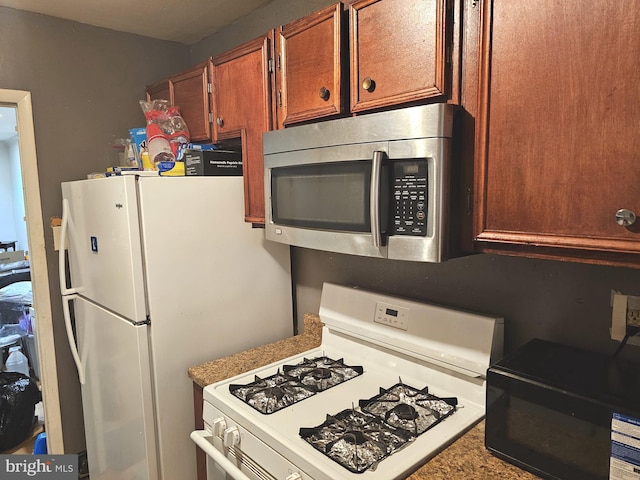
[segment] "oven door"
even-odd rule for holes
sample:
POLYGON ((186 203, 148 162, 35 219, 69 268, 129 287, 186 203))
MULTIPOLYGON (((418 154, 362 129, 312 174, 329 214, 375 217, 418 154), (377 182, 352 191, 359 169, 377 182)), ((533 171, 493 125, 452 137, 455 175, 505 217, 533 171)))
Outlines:
POLYGON ((207 456, 207 480, 226 480, 230 479, 237 480, 254 480, 260 477, 250 477, 246 475, 230 460, 220 451, 214 445, 214 438, 212 434, 205 430, 199 430, 191 433, 190 437, 198 447, 202 449, 207 456))
POLYGON ((288 480, 313 480, 313 478, 301 470, 273 449, 269 442, 263 440, 250 431, 234 421, 208 402, 204 400, 203 407, 203 418, 206 430, 193 431, 190 436, 193 442, 207 454, 207 480, 263 480, 267 479, 288 480))

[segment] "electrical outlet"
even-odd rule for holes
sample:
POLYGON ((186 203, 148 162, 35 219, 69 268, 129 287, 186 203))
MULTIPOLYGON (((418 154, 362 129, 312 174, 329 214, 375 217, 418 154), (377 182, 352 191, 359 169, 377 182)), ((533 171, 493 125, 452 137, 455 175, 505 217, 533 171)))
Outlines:
MULTIPOLYGON (((611 294, 612 316, 611 337, 613 340, 622 341, 626 335, 629 327, 636 328, 640 328, 640 296, 636 296, 624 295, 618 292, 612 291, 611 294)), ((634 335, 628 339, 627 343, 633 345, 640 345, 640 335, 634 335)))
POLYGON ((640 297, 636 296, 627 296, 627 309, 626 316, 627 326, 636 327, 640 327, 640 297))

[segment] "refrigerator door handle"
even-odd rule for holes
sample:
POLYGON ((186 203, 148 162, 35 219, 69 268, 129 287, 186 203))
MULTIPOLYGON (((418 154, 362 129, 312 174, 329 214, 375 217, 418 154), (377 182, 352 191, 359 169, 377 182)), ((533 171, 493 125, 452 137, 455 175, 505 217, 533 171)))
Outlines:
POLYGON ((78 297, 75 295, 70 295, 68 296, 63 296, 62 300, 64 317, 66 332, 72 355, 78 371, 79 380, 81 385, 85 385, 85 380, 84 367, 80 358, 77 345, 74 336, 71 321, 69 303, 78 297))
POLYGON ((60 235, 59 262, 59 274, 61 293, 63 295, 68 295, 78 293, 76 288, 67 288, 66 283, 66 249, 63 247, 67 244, 66 241, 67 232, 69 221, 69 204, 68 199, 63 199, 62 207, 62 215, 60 235))

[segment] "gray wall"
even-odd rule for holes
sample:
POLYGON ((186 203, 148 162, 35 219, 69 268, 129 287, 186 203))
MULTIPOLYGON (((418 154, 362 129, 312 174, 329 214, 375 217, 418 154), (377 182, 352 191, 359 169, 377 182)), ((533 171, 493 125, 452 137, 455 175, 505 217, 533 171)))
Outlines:
POLYGON ((244 17, 228 27, 192 46, 191 51, 194 64, 204 61, 210 56, 214 56, 229 50, 245 42, 263 35, 272 29, 280 25, 284 25, 331 4, 335 4, 335 0, 275 0, 267 5, 244 17))
POLYGON ((128 136, 128 128, 145 125, 145 120, 138 103, 144 96, 144 85, 180 71, 191 65, 189 47, 177 43, 160 41, 16 10, 0 6, 0 88, 31 91, 36 143, 52 306, 52 313, 56 345, 65 446, 66 453, 74 453, 84 448, 79 387, 74 365, 66 343, 57 270, 57 252, 53 252, 53 239, 48 223, 50 218, 61 215, 60 182, 85 178, 88 172, 102 171, 113 162, 110 146, 115 138, 128 136))
MULTIPOLYGON (((376 259, 293 248, 293 265, 297 288, 297 303, 299 322, 304 312, 318 312, 322 282, 330 282, 352 285, 433 303, 502 316, 505 320, 505 351, 511 351, 532 338, 536 337, 607 353, 613 353, 619 344, 610 340, 609 328, 611 324, 610 293, 612 289, 627 294, 640 295, 640 270, 556 261, 482 254, 462 257, 438 264, 427 264, 376 259)), ((626 346, 621 355, 640 360, 640 346, 626 346)))

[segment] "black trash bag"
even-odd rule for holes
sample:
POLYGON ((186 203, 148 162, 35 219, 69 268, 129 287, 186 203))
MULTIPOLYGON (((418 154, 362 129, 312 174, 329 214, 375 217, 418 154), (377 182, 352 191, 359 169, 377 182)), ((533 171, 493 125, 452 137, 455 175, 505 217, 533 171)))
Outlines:
POLYGON ((31 435, 34 424, 35 405, 42 399, 41 393, 34 381, 25 375, 15 372, 0 372, 0 453, 20 444, 31 435))

